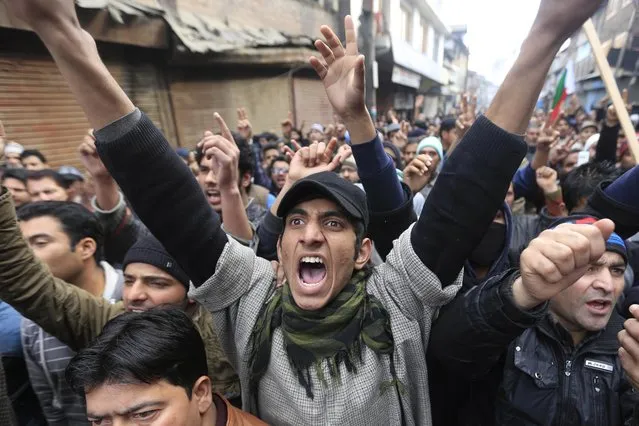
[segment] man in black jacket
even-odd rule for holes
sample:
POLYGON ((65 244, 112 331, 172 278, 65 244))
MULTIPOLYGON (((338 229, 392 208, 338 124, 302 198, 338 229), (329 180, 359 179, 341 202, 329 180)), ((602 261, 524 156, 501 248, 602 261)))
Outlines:
MULTIPOLYGON (((611 232, 611 222, 606 220, 596 222, 593 217, 579 216, 566 219, 564 224, 543 233, 528 246, 521 258, 521 274, 512 271, 478 286, 454 301, 442 315, 433 329, 429 352, 446 370, 453 385, 448 388, 458 393, 470 390, 464 397, 455 401, 455 415, 447 418, 448 424, 481 425, 541 425, 545 424, 592 425, 624 424, 633 417, 635 406, 639 400, 625 376, 617 352, 619 345, 615 336, 623 327, 623 320, 613 308, 623 288, 627 254, 624 242, 617 234, 611 232)), ((445 418, 440 416, 438 424, 445 418)))

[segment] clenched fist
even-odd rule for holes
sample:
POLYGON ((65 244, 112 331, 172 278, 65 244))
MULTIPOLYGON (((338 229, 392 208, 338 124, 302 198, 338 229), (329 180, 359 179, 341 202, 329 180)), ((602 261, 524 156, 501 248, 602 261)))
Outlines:
POLYGON ((530 309, 549 300, 581 278, 591 263, 597 261, 604 253, 606 249, 606 241, 614 230, 614 223, 606 218, 591 224, 563 224, 551 230, 545 231, 530 243, 528 247, 522 254, 520 260, 520 269, 521 275, 513 285, 513 293, 516 305, 524 309, 530 309))
POLYGON ((422 190, 428 183, 432 174, 431 172, 432 160, 430 156, 426 154, 420 154, 410 162, 404 170, 404 182, 409 186, 413 193, 416 193, 422 190))
POLYGON ((539 188, 546 194, 551 194, 555 192, 559 189, 558 180, 558 176, 556 170, 546 166, 544 166, 536 170, 536 182, 539 188))

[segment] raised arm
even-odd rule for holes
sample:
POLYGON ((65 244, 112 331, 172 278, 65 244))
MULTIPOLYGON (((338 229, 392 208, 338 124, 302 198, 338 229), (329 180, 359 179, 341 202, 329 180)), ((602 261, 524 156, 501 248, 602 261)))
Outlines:
POLYGON ((527 328, 534 326, 544 315, 547 301, 580 279, 591 262, 598 260, 605 251, 605 242, 615 227, 610 220, 601 220, 592 225, 563 224, 552 230, 545 231, 532 241, 521 256, 521 272, 511 271, 492 278, 464 294, 460 292, 452 303, 443 309, 432 330, 428 353, 446 369, 464 377, 476 378, 485 374, 496 364, 511 342, 527 328))
MULTIPOLYGON (((608 161, 615 164, 617 160, 617 153, 618 135, 621 128, 618 116, 614 105, 610 105, 606 111, 605 119, 602 120, 602 126, 599 140, 597 144, 596 153, 594 161, 597 162, 601 162, 608 161)), ((624 88, 622 95, 623 100, 629 113, 631 109, 631 106, 628 101, 628 90, 624 88)))
POLYGON ((412 243, 421 260, 439 277, 443 285, 450 285, 459 273, 465 260, 482 238, 502 203, 513 175, 527 151, 521 135, 525 132, 552 61, 563 42, 596 10, 601 1, 585 0, 542 0, 538 15, 513 67, 500 87, 485 116, 478 119, 448 159, 428 199, 417 224, 412 230, 412 243))
POLYGON ((28 23, 45 44, 74 95, 95 131, 98 152, 107 168, 131 203, 134 210, 153 234, 176 259, 197 286, 214 274, 217 261, 228 241, 217 215, 210 207, 189 169, 177 155, 162 134, 144 114, 138 111, 110 74, 100 58, 94 40, 79 25, 73 0, 7 0, 10 12, 28 23))
POLYGON ((53 57, 60 71, 93 128, 99 129, 132 112, 136 108, 106 68, 99 56, 95 42, 89 33, 82 29, 78 20, 74 0, 6 0, 5 3, 8 7, 10 13, 27 23, 43 42, 53 57))
POLYGON ((322 26, 321 31, 326 41, 316 40, 315 45, 323 58, 311 58, 311 64, 323 82, 328 98, 335 111, 344 122, 351 135, 352 151, 358 165, 358 172, 366 194, 371 217, 369 232, 381 256, 385 257, 392 247, 392 243, 416 218, 412 209, 412 198, 409 189, 403 186, 397 176, 393 161, 384 151, 383 145, 365 104, 365 88, 364 57, 358 53, 357 37, 351 16, 345 18, 346 42, 344 47, 331 27, 322 26))
POLYGON ((93 180, 96 195, 91 201, 93 212, 103 225, 105 236, 105 258, 109 263, 117 265, 122 263, 126 254, 131 247, 140 237, 148 232, 145 226, 136 218, 128 207, 116 183, 97 154, 93 132, 89 131, 79 148, 80 159, 93 180))
POLYGON ((217 113, 215 117, 221 129, 221 135, 215 135, 209 131, 205 132, 204 139, 199 143, 204 155, 212 159, 212 168, 217 180, 221 196, 222 214, 224 231, 230 235, 245 241, 253 240, 253 230, 248 219, 238 184, 239 178, 239 158, 240 152, 228 127, 222 118, 217 113))

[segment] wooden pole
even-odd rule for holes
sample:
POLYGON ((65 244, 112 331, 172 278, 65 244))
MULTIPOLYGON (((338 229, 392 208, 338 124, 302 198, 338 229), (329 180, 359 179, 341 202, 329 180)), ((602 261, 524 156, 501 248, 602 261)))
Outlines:
POLYGON ((639 160, 639 145, 635 131, 617 85, 611 68, 604 53, 600 40, 596 32, 592 19, 588 19, 583 25, 583 29, 589 42, 603 82, 615 108, 622 128, 627 139, 630 150, 636 161, 639 160))

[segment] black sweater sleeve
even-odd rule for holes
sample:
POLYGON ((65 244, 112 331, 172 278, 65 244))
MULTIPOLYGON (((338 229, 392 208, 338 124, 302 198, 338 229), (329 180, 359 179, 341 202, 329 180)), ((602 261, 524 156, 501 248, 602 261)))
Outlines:
POLYGON ((406 184, 401 184, 405 200, 399 207, 389 212, 377 212, 370 209, 370 223, 368 228, 369 234, 382 260, 385 260, 387 256, 393 247, 393 243, 417 218, 413 208, 413 201, 412 192, 406 184))
POLYGON ((605 125, 605 122, 600 133, 600 137, 596 149, 595 162, 601 162, 608 161, 612 163, 616 163, 617 151, 617 140, 620 127, 619 125, 611 127, 605 125))
POLYGON ((177 155, 159 130, 146 115, 142 114, 140 120, 121 136, 111 141, 100 140, 100 132, 96 133, 98 152, 105 165, 131 203, 133 209, 154 236, 159 240, 185 271, 196 286, 200 285, 213 275, 218 260, 228 240, 221 228, 220 218, 208 204, 191 171, 177 155))
POLYGON ((436 359, 441 366, 457 375, 476 379, 488 373, 507 349, 509 344, 525 330, 535 325, 546 314, 547 304, 542 305, 531 311, 522 311, 514 303, 512 297, 512 285, 519 275, 516 270, 511 270, 494 277, 464 293, 460 292, 451 303, 443 308, 431 331, 428 354, 436 359))
POLYGON ((419 219, 412 231, 411 240, 415 251, 425 265, 438 276, 443 286, 452 284, 458 275, 466 259, 481 240, 504 201, 508 187, 516 170, 520 165, 527 151, 523 137, 509 133, 500 128, 485 117, 480 116, 446 162, 426 202, 419 219))

